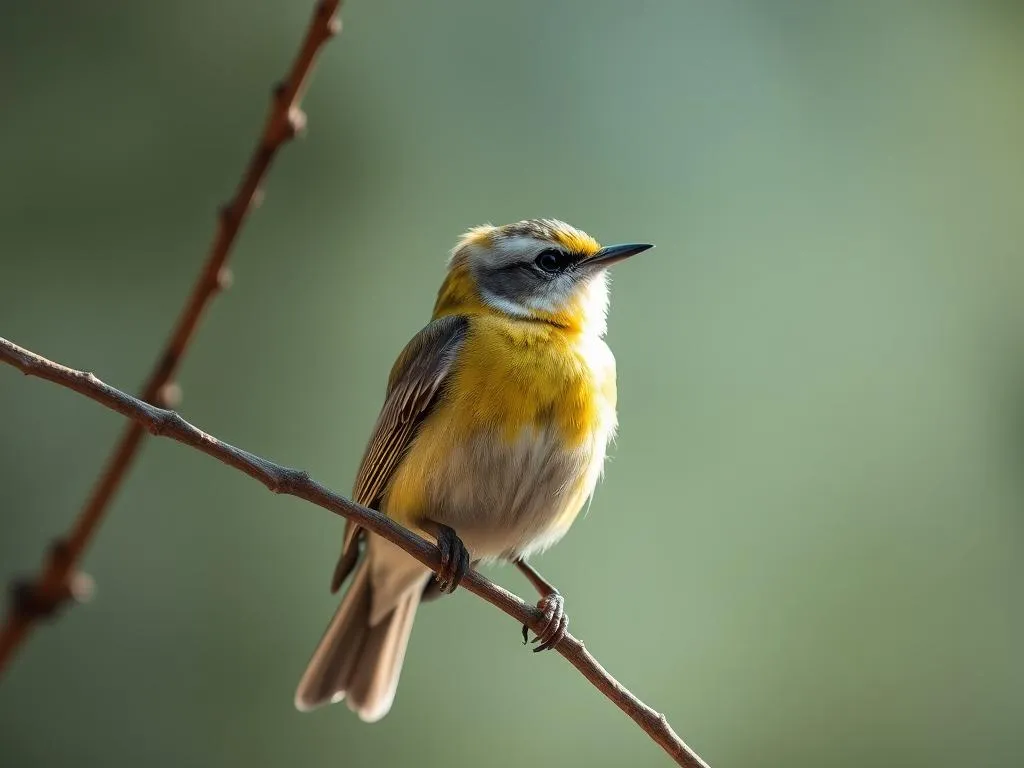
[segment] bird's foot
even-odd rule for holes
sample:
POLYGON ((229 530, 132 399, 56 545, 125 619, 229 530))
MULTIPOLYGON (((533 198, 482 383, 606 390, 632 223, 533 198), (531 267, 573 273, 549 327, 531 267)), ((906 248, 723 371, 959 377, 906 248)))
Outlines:
MULTIPOLYGON (((537 604, 537 608, 543 615, 545 623, 544 628, 537 634, 532 643, 537 644, 533 651, 538 652, 550 649, 563 639, 567 631, 568 619, 564 605, 564 598, 556 591, 541 598, 537 604)), ((522 629, 524 645, 528 642, 528 627, 524 624, 522 629)))
POLYGON ((438 524, 435 529, 435 534, 441 555, 441 566, 436 575, 437 585, 442 593, 452 593, 458 586, 470 568, 470 556, 468 550, 453 529, 447 526, 438 524))

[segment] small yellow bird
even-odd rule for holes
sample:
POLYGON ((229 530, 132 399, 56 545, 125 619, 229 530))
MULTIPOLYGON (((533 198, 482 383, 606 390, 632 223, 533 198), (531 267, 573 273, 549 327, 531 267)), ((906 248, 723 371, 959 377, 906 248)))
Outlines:
POLYGON ((617 424, 615 359, 604 341, 608 296, 606 268, 653 246, 644 243, 603 247, 587 234, 559 220, 534 219, 499 227, 483 226, 469 230, 453 250, 430 323, 403 349, 390 374, 385 401, 355 480, 353 499, 438 542, 443 565, 436 575, 399 548, 348 523, 331 590, 336 591, 351 573, 353 581, 314 653, 296 691, 295 706, 303 712, 344 699, 363 721, 374 722, 386 715, 392 705, 415 613, 420 602, 454 590, 472 564, 497 560, 513 561, 542 595, 538 605, 547 621, 534 650, 553 648, 565 634, 567 623, 563 599, 524 559, 559 541, 595 490, 617 424))

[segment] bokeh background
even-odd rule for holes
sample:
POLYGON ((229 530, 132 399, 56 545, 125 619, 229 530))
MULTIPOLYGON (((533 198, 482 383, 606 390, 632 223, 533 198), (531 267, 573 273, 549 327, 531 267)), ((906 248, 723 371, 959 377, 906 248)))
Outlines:
MULTIPOLYGON (((283 152, 234 256, 235 288, 215 302, 182 371, 184 416, 220 436, 348 491, 396 352, 426 321, 451 243, 469 225, 557 215, 608 241, 650 240, 659 246, 615 273, 609 340, 619 359, 621 434, 589 516, 537 564, 566 594, 574 630, 620 680, 661 711, 713 766, 1016 766, 1024 764, 1024 256, 1024 16, 1015 2, 521 2, 350 0, 343 35, 328 47, 307 99, 309 135, 283 152)), ((380 725, 364 726, 342 706, 303 716, 292 710, 293 687, 336 602, 327 592, 342 522, 169 441, 150 441, 85 563, 99 584, 95 601, 34 635, 0 684, 0 762, 5 766, 664 766, 662 752, 559 657, 525 652, 512 621, 464 592, 420 612, 394 711, 380 725)), ((144 378, 207 250, 217 205, 231 193, 263 119, 270 86, 290 61, 311 9, 307 0, 62 3, 5 3, 0 31, 0 335, 129 390, 144 378)), ((77 512, 123 421, 74 393, 0 369, 0 577, 35 568, 47 543, 77 512)), ((490 574, 525 596, 531 592, 507 567, 490 574)))

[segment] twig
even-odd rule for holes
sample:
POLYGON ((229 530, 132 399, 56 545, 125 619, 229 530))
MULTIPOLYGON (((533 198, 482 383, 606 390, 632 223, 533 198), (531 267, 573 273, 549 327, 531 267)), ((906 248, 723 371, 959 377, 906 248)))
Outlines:
MULTIPOLYGON (((226 263, 238 232, 249 210, 259 203, 261 183, 280 147, 305 127, 305 116, 299 105, 316 58, 324 43, 341 29, 337 13, 341 0, 320 0, 317 4, 299 52, 286 78, 275 87, 270 108, 261 136, 233 198, 220 209, 217 229, 208 257, 166 345, 139 396, 146 402, 173 405, 178 393, 173 378, 207 306, 215 295, 230 284, 231 276, 226 263)), ((42 571, 33 579, 15 583, 12 604, 0 633, 0 675, 37 620, 52 614, 71 598, 84 596, 91 582, 77 571, 77 564, 95 533, 134 460, 145 435, 144 427, 134 420, 125 429, 97 483, 69 532, 54 542, 42 571)))
MULTIPOLYGON (((436 547, 378 512, 361 506, 333 492, 310 477, 306 472, 282 466, 224 442, 192 425, 175 412, 150 405, 102 382, 92 374, 67 368, 0 338, 0 360, 17 368, 25 374, 45 379, 80 393, 131 419, 153 434, 167 437, 197 449, 253 477, 273 492, 298 497, 351 520, 400 547, 435 572, 440 568, 440 553, 436 547)), ((632 719, 680 765, 689 768, 707 768, 706 763, 679 738, 664 716, 640 700, 608 673, 574 636, 568 634, 554 647, 600 691, 632 719)), ((462 586, 535 631, 543 630, 546 622, 535 608, 472 569, 462 581, 462 586)))

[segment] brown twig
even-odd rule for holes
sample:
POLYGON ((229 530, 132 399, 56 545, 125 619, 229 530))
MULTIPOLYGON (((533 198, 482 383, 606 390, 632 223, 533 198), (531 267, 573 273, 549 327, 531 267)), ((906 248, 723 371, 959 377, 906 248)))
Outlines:
MULTIPOLYGON (((220 209, 217 229, 208 257, 165 347, 139 395, 144 402, 174 405, 177 391, 173 378, 207 306, 215 295, 230 284, 231 276, 226 263, 237 234, 249 210, 258 203, 261 183, 280 147, 304 128, 305 116, 299 105, 316 58, 324 43, 341 29, 337 14, 341 0, 320 0, 317 4, 299 52, 286 78, 275 87, 270 108, 261 136, 233 198, 220 209)), ((71 598, 85 596, 91 584, 87 577, 77 572, 77 564, 95 533, 134 460, 146 431, 139 422, 133 421, 125 429, 91 494, 69 532, 54 543, 42 571, 33 579, 16 583, 12 591, 12 605, 0 633, 0 675, 37 620, 52 614, 71 598)))
MULTIPOLYGON (((102 382, 92 374, 67 368, 0 338, 0 360, 17 368, 25 374, 45 379, 80 393, 131 419, 152 434, 167 437, 197 449, 253 477, 273 492, 298 497, 351 520, 400 547, 435 572, 440 566, 440 553, 436 547, 378 512, 361 506, 333 492, 310 477, 306 472, 285 467, 226 443, 195 427, 175 412, 150 405, 102 382)), ((574 636, 567 634, 554 648, 600 691, 632 719, 680 765, 689 768, 707 768, 706 763, 678 737, 664 716, 640 700, 608 673, 574 636)), ((535 608, 472 569, 462 581, 462 586, 535 631, 543 629, 546 622, 535 608)))

